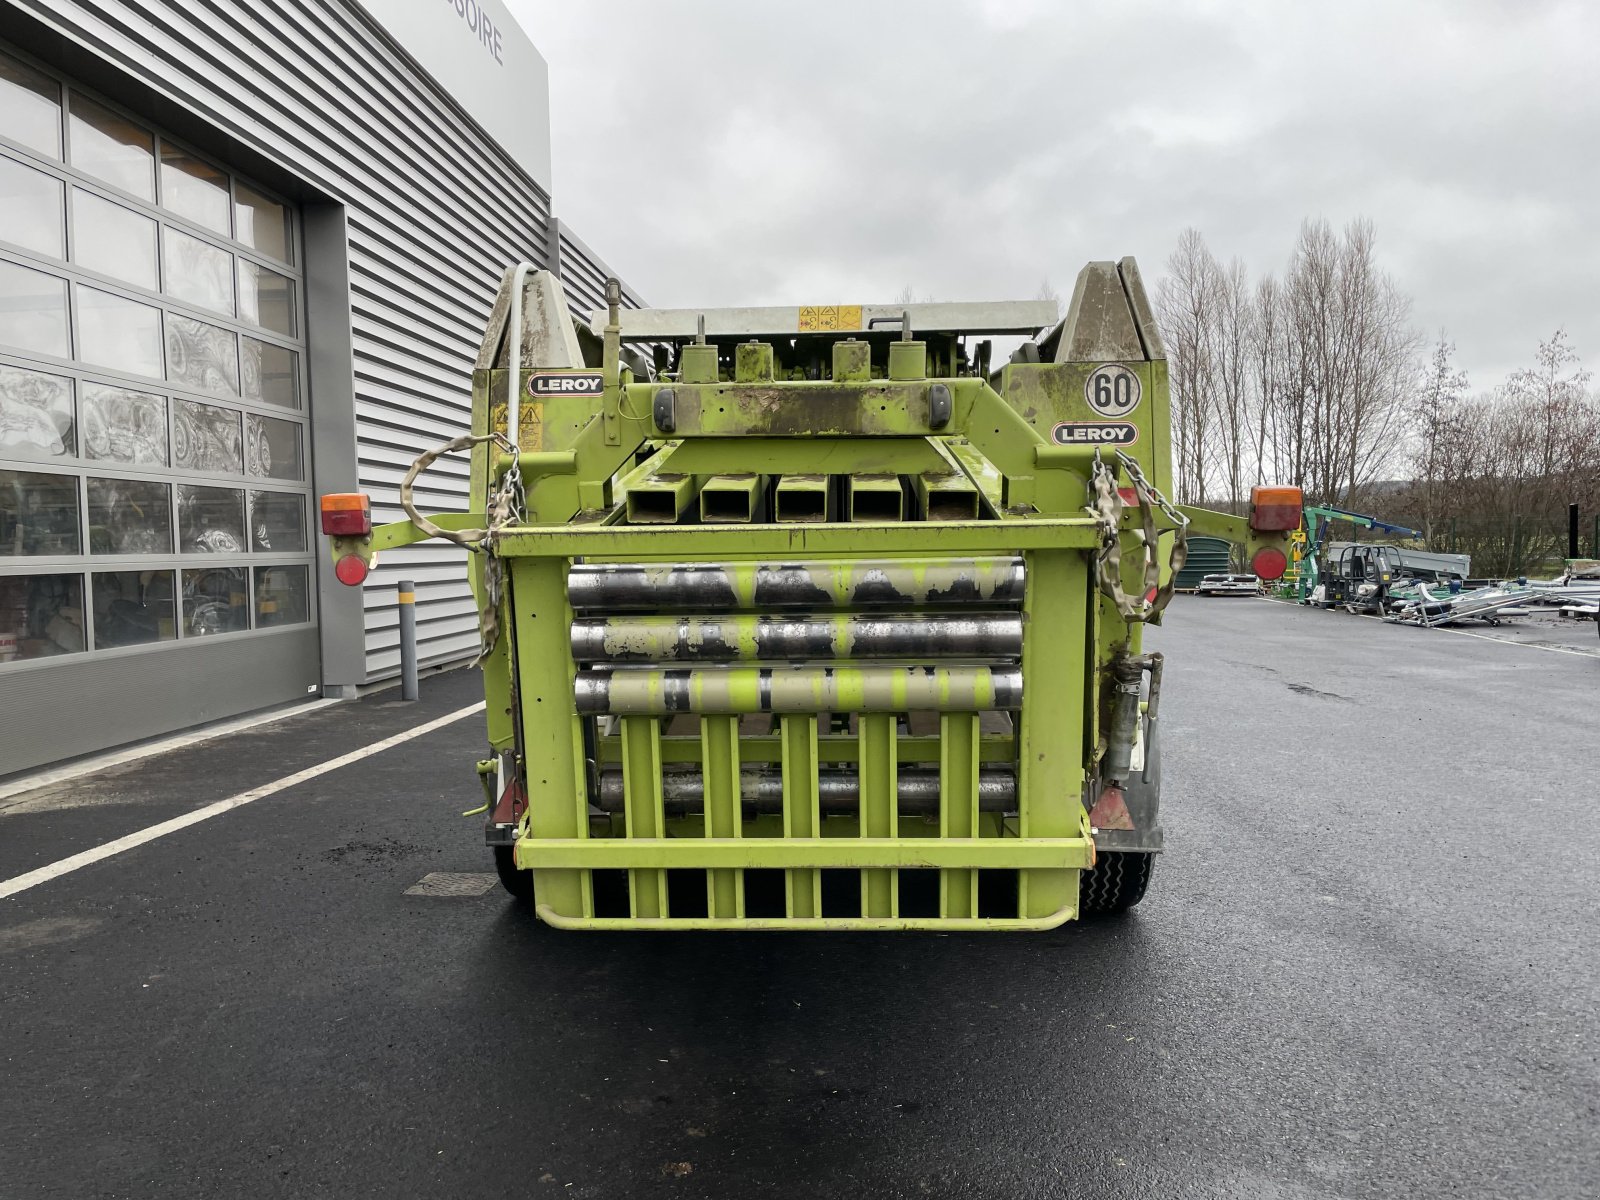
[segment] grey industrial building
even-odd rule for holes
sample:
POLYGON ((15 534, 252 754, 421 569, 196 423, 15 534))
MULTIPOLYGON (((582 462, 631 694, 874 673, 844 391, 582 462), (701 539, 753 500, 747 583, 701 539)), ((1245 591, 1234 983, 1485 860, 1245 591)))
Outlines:
MULTIPOLYGON (((387 555, 363 590, 340 587, 318 547, 314 498, 323 491, 367 491, 377 520, 398 518, 398 482, 415 455, 467 426, 471 364, 503 267, 524 259, 558 272, 575 313, 599 308, 608 268, 552 213, 547 65, 497 0, 0 0, 0 775, 312 695, 346 695, 397 670, 395 580, 416 579, 421 662, 455 661, 476 651, 476 618, 458 548, 430 544, 387 555)), ((419 496, 426 506, 461 507, 466 472, 443 464, 419 496)))

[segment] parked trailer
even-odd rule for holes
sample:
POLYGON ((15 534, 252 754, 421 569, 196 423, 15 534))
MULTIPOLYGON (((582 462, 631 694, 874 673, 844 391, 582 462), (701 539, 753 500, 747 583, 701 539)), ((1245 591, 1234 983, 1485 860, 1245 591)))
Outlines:
POLYGON ((1038 302, 623 312, 617 284, 581 341, 556 278, 523 264, 506 273, 474 373, 472 431, 418 458, 401 487, 408 520, 373 529, 365 496, 324 496, 322 513, 339 579, 359 584, 377 552, 435 536, 466 545, 481 622, 490 755, 478 765, 486 786, 486 836, 504 885, 551 925, 571 929, 1037 930, 1139 902, 1160 849, 1160 654, 1143 651, 1143 626, 1161 618, 1191 529, 1247 544, 1260 577, 1281 576, 1302 501, 1296 489, 1259 489, 1248 519, 1172 504, 1166 356, 1133 259, 1086 266, 1063 321, 1038 302), (426 516, 415 507, 412 484, 440 456, 469 454, 471 512, 426 516), (1011 363, 991 373, 989 336, 1021 333, 1030 339, 1011 363))

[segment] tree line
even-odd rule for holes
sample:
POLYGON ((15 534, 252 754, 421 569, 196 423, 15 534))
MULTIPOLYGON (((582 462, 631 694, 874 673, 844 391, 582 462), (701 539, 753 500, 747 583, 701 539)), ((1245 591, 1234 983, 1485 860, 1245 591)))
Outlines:
POLYGON ((1185 501, 1238 508, 1256 483, 1275 482, 1300 486, 1310 502, 1370 512, 1424 530, 1432 548, 1474 554, 1474 574, 1511 574, 1545 568, 1564 551, 1567 503, 1578 502, 1587 515, 1600 510, 1600 398, 1561 329, 1540 345, 1533 363, 1486 392, 1476 393, 1454 362, 1455 347, 1443 333, 1430 345, 1412 324, 1410 299, 1376 263, 1372 222, 1360 218, 1336 232, 1326 220, 1305 221, 1281 276, 1269 274, 1253 281, 1239 259, 1221 264, 1196 229, 1181 234, 1156 293, 1171 382, 1176 485, 1185 501))

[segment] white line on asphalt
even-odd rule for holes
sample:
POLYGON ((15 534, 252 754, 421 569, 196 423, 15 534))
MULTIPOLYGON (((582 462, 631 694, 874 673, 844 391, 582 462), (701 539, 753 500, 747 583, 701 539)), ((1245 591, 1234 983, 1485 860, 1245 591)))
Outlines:
POLYGON ((1523 642, 1455 629, 1443 628, 1443 632, 1514 646, 1593 659, 1600 656, 1599 654, 1572 648, 1555 647, 1523 642))
POLYGON ((84 867, 132 849, 167 835, 356 762, 484 710, 485 702, 479 702, 314 766, 84 851, 0 883, 0 898, 9 897, 84 867))
POLYGON ((324 707, 345 702, 339 699, 325 698, 296 704, 269 712, 221 722, 158 740, 95 756, 58 768, 42 770, 21 776, 0 786, 0 811, 6 810, 5 800, 113 767, 171 751, 186 748, 222 736, 313 712, 324 707))

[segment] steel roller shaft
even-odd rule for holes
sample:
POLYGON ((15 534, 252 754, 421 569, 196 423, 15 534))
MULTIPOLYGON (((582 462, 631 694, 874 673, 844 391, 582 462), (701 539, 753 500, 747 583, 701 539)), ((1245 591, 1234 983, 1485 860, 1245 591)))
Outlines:
POLYGON ((962 606, 1019 607, 1024 599, 1025 578, 1022 558, 991 558, 919 560, 843 560, 778 563, 577 564, 570 569, 567 592, 572 607, 581 612, 681 612, 752 611, 789 608, 820 610, 962 606))
POLYGON ((573 686, 579 714, 664 715, 683 713, 734 715, 762 712, 783 713, 876 713, 1013 711, 1021 709, 1023 682, 1021 670, 1014 666, 807 666, 768 668, 604 669, 580 671, 573 686))
MULTIPOLYGON (((937 816, 940 810, 940 779, 938 771, 922 768, 902 768, 896 777, 899 813, 906 816, 937 816)), ((742 806, 758 815, 780 813, 783 808, 783 779, 781 770, 751 767, 740 772, 740 794, 742 806)), ((703 775, 697 770, 673 770, 662 775, 663 804, 669 816, 693 815, 703 809, 703 775)), ((859 784, 854 770, 825 769, 818 773, 820 810, 825 814, 854 814, 858 810, 859 784)), ((1016 809, 1016 777, 1011 769, 983 769, 978 776, 978 804, 981 812, 1004 812, 1016 809)), ((625 811, 624 777, 621 768, 607 768, 601 772, 598 805, 603 811, 617 813, 625 811)))
POLYGON ((571 652, 576 662, 636 662, 695 661, 703 662, 895 659, 1014 659, 1021 655, 1023 633, 1021 616, 765 616, 731 614, 708 617, 625 616, 582 618, 572 623, 571 652))

